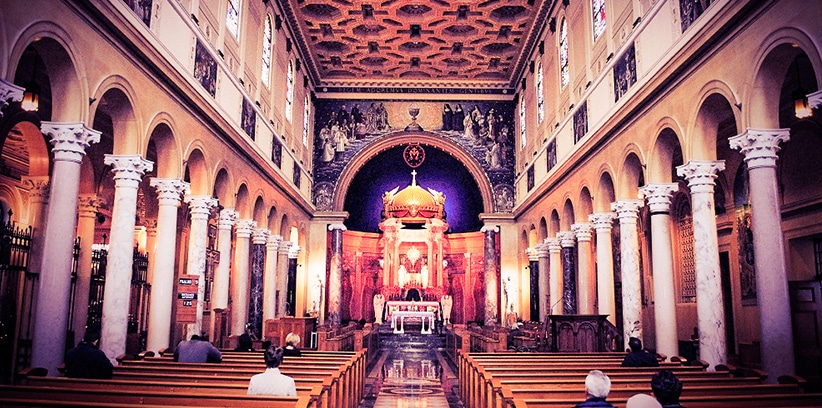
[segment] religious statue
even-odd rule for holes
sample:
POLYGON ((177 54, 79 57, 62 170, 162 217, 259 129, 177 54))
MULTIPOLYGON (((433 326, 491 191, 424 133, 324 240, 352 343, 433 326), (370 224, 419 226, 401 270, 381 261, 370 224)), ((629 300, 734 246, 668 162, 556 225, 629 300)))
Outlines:
POLYGON ((420 275, 421 285, 424 289, 428 287, 429 279, 429 269, 427 264, 423 264, 420 271, 420 275))
POLYGON ((450 324, 451 320, 451 314, 453 302, 452 296, 448 294, 444 294, 440 299, 440 303, 442 307, 443 317, 443 324, 450 324))
POLYGON ((381 293, 377 293, 373 299, 373 303, 375 314, 375 324, 383 324, 383 312, 385 301, 384 297, 381 293))
POLYGON ((400 264, 397 274, 398 286, 403 287, 407 282, 407 271, 404 264, 400 264))

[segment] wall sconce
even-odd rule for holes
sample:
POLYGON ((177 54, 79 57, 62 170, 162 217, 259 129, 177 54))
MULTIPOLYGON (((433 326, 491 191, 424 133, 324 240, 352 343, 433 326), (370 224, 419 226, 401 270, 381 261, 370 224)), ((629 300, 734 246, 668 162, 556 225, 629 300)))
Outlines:
POLYGON ((31 112, 36 112, 39 108, 39 98, 41 90, 40 86, 35 81, 39 56, 35 50, 34 61, 31 80, 25 84, 25 88, 23 97, 21 101, 21 108, 26 111, 31 112))
POLYGON ((800 74, 798 59, 796 59, 794 63, 796 68, 797 82, 798 87, 793 93, 795 109, 795 116, 799 119, 804 119, 812 116, 812 110, 809 104, 807 95, 801 84, 801 72, 800 74))

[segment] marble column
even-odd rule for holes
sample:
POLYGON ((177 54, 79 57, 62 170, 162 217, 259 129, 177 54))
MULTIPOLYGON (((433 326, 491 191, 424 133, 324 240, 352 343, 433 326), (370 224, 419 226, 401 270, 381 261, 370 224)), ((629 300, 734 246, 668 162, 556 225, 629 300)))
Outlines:
POLYGON ((717 231, 714 204, 714 187, 717 173, 725 169, 724 161, 692 161, 677 167, 677 175, 686 179, 691 193, 691 200, 694 236, 695 273, 697 289, 697 314, 700 345, 700 359, 710 364, 709 370, 714 370, 716 365, 726 363, 726 331, 722 291, 721 274, 720 270, 717 231))
POLYGON ((288 257, 290 248, 293 244, 289 241, 282 240, 278 248, 277 272, 276 281, 276 290, 275 294, 277 307, 276 312, 277 317, 281 317, 286 316, 287 289, 288 263, 288 257))
POLYGON ((276 314, 277 272, 277 253, 282 237, 278 235, 269 235, 266 244, 265 269, 263 283, 263 322, 275 318, 276 314))
POLYGON ((592 235, 593 225, 589 223, 576 223, 570 226, 572 231, 575 235, 577 240, 578 290, 578 312, 581 314, 596 314, 596 274, 594 270, 594 261, 592 255, 592 235))
POLYGON ((176 179, 151 178, 150 185, 156 189, 158 198, 158 206, 156 236, 152 253, 151 296, 149 302, 149 309, 148 330, 145 349, 156 352, 170 346, 174 282, 174 278, 176 261, 178 208, 183 197, 191 192, 189 183, 176 179))
POLYGON ((601 315, 608 315, 607 320, 612 324, 616 326, 616 317, 615 296, 614 273, 612 239, 613 220, 616 218, 616 214, 611 212, 601 212, 589 215, 589 222, 593 223, 596 233, 596 253, 597 295, 598 307, 597 312, 601 315))
POLYGON ((330 224, 328 227, 331 232, 331 248, 332 252, 329 269, 328 292, 327 304, 328 322, 332 327, 340 324, 342 262, 343 252, 342 248, 343 242, 343 232, 347 228, 342 224, 330 224))
POLYGON ((231 294, 231 327, 230 334, 234 336, 238 336, 245 332, 245 326, 248 321, 249 277, 250 253, 250 238, 256 226, 256 221, 249 219, 242 219, 237 221, 235 229, 236 238, 230 282, 231 294))
POLYGON ((81 195, 79 198, 77 235, 81 237, 80 242, 80 253, 77 268, 77 274, 75 284, 73 321, 72 326, 75 333, 75 343, 81 339, 84 334, 88 316, 89 296, 92 267, 92 248, 96 223, 96 218, 101 202, 95 195, 81 195))
POLYGON ((250 296, 249 301, 249 315, 248 320, 252 325, 255 334, 260 338, 263 331, 263 288, 264 272, 266 257, 266 245, 270 231, 266 229, 258 228, 254 230, 252 237, 251 262, 250 296))
POLYGON ((288 259, 287 289, 286 296, 286 313, 290 316, 296 316, 296 307, 297 265, 297 261, 301 248, 295 244, 289 248, 288 259))
POLYGON ((50 376, 58 375, 57 366, 63 362, 65 347, 70 295, 71 268, 73 260, 73 254, 81 163, 86 150, 91 144, 99 142, 100 132, 86 128, 82 123, 70 123, 42 122, 40 131, 51 139, 53 157, 52 174, 49 193, 50 201, 47 211, 43 240, 42 253, 50 255, 41 257, 39 271, 39 285, 37 289, 37 298, 45 301, 37 302, 34 312, 34 332, 32 348, 32 366, 47 368, 50 376))
POLYGON ((577 314, 578 308, 577 302, 576 277, 576 269, 574 252, 575 242, 575 237, 573 232, 569 231, 561 231, 557 233, 557 237, 560 241, 561 249, 562 280, 563 284, 562 299, 562 310, 565 315, 577 314))
POLYGON ((564 290, 563 286, 561 246, 559 238, 546 238, 543 242, 547 246, 549 253, 549 275, 548 282, 549 286, 548 309, 548 314, 563 315, 563 294, 564 290))
POLYGON ((649 184, 639 189, 647 200, 651 216, 651 257, 653 274, 656 347, 658 352, 667 356, 679 355, 676 310, 676 302, 673 263, 673 247, 670 212, 672 194, 678 190, 678 184, 673 183, 665 184, 649 184))
POLYGON ((778 145, 789 140, 789 129, 775 129, 771 130, 747 129, 747 132, 729 139, 731 148, 740 150, 745 156, 748 172, 755 264, 761 335, 762 368, 768 372, 769 382, 775 382, 779 376, 795 374, 793 334, 784 239, 781 220, 780 201, 776 168, 778 145))
POLYGON ((630 337, 635 337, 642 340, 642 319, 641 286, 639 246, 637 226, 639 210, 644 204, 641 200, 621 200, 611 204, 611 209, 616 212, 620 223, 620 266, 622 277, 622 297, 624 345, 626 349, 630 337))
POLYGON ((535 321, 540 321, 540 314, 541 306, 544 302, 541 295, 539 284, 540 279, 539 260, 539 252, 538 248, 543 244, 537 244, 534 248, 530 248, 526 251, 529 261, 528 269, 529 273, 530 302, 529 303, 530 307, 528 320, 535 321))
POLYGON ((129 313, 131 282, 133 272, 134 236, 138 190, 143 175, 153 169, 153 162, 145 160, 137 155, 105 155, 104 163, 111 166, 115 185, 114 201, 113 205, 103 304, 100 348, 114 363, 116 357, 125 352, 129 313))
MULTIPOLYGON (((39 177, 22 177, 21 182, 24 187, 28 189, 28 198, 29 202, 28 215, 28 225, 32 227, 32 238, 31 247, 29 255, 29 273, 39 273, 39 261, 42 257, 43 231, 43 220, 48 203, 49 191, 49 179, 46 175, 39 177)), ((88 241, 94 239, 81 234, 77 234, 88 241)), ((75 330, 78 330, 78 326, 75 326, 75 330)))
POLYGON ((552 313, 551 308, 552 295, 550 291, 550 284, 551 282, 549 274, 550 247, 547 243, 537 244, 536 249, 538 257, 538 272, 539 276, 538 283, 539 305, 539 316, 540 322, 548 322, 548 315, 552 313))
POLYGON ((3 109, 10 104, 8 102, 18 102, 22 100, 25 88, 18 86, 6 81, 7 80, 0 79, 0 118, 4 117, 3 109))
POLYGON ((190 222, 186 274, 194 276, 198 283, 197 298, 195 316, 195 322, 184 325, 183 339, 188 339, 193 335, 202 335, 203 302, 205 290, 206 251, 208 242, 208 222, 212 209, 218 206, 218 200, 210 196, 193 196, 189 195, 185 197, 185 202, 189 204, 190 222))
POLYGON ((498 263, 496 249, 496 236, 499 231, 499 227, 486 225, 480 230, 484 233, 484 261, 485 301, 485 317, 484 322, 486 326, 495 326, 499 321, 499 292, 498 263))
MULTIPOLYGON (((237 212, 232 209, 225 208, 220 211, 217 225, 218 229, 217 246, 220 258, 214 272, 211 295, 211 321, 209 337, 212 341, 220 341, 215 336, 217 314, 215 310, 224 310, 228 308, 228 303, 232 255, 231 251, 232 247, 232 236, 231 231, 238 216, 237 212)), ((225 336, 229 333, 223 333, 225 336)))

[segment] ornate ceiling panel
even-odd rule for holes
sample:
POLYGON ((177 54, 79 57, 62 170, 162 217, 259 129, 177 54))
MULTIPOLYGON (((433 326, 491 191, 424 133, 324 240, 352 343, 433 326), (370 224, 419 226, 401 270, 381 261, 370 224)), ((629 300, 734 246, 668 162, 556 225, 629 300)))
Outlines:
POLYGON ((525 59, 541 29, 535 22, 543 21, 552 0, 500 0, 474 1, 424 0, 420 1, 394 0, 280 0, 281 5, 290 25, 307 57, 307 70, 321 89, 353 90, 367 88, 372 90, 409 88, 445 92, 461 89, 508 91, 516 87, 516 80, 526 63, 525 59))

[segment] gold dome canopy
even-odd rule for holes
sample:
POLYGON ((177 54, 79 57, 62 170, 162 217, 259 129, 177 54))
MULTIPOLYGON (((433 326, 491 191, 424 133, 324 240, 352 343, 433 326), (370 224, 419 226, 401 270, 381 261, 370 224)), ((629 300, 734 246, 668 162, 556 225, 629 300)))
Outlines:
POLYGON ((442 220, 444 217, 444 209, 445 195, 441 192, 429 188, 426 190, 416 184, 416 171, 411 171, 412 179, 412 184, 397 193, 398 187, 383 194, 384 208, 383 218, 397 218, 406 223, 424 223, 426 219, 435 218, 442 220))

